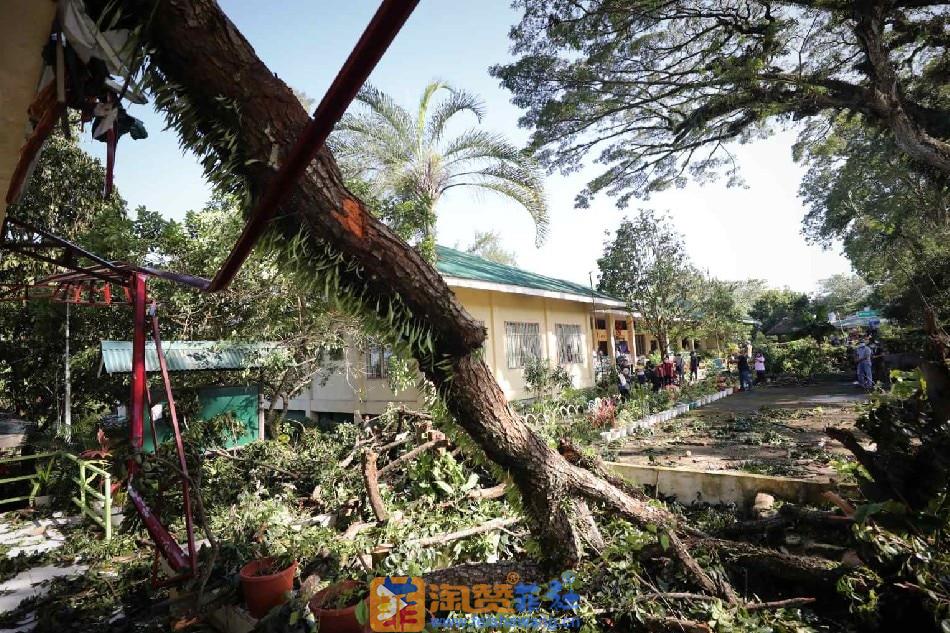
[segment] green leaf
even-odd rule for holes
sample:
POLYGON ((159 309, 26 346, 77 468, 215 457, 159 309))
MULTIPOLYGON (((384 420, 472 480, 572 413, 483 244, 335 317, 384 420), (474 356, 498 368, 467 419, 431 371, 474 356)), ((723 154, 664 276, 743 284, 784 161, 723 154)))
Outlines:
POLYGON ((368 600, 363 598, 356 606, 355 611, 355 616, 357 620, 360 625, 364 625, 368 622, 369 618, 369 613, 368 600))
POLYGON ((661 546, 663 550, 668 550, 670 545, 669 536, 664 532, 659 535, 659 541, 661 546))
POLYGON ((474 488, 479 482, 479 478, 477 474, 473 473, 469 477, 465 484, 462 485, 461 489, 463 492, 474 488))
POLYGON ((433 484, 449 495, 454 495, 455 489, 451 485, 446 482, 442 480, 435 480, 433 484))

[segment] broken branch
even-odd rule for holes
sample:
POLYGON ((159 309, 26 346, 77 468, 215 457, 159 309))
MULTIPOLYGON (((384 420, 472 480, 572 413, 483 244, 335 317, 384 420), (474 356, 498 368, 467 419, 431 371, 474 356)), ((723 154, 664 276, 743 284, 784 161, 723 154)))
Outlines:
POLYGON ((386 523, 389 519, 389 515, 382 500, 379 488, 377 468, 376 466, 377 454, 370 450, 365 450, 363 457, 363 477, 369 498, 370 505, 377 519, 381 523, 386 523))

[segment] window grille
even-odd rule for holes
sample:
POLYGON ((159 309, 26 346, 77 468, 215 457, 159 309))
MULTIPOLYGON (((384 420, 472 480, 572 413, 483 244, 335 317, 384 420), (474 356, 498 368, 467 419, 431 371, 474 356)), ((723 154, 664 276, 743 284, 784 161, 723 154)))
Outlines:
POLYGON ((365 374, 368 379, 383 379, 387 374, 387 370, 389 359, 393 353, 390 347, 371 344, 367 348, 365 354, 365 374))
POLYGON ((523 367, 530 358, 541 358, 541 344, 539 323, 505 322, 506 338, 506 348, 507 366, 511 369, 523 367))
POLYGON ((579 325, 573 324, 555 324, 555 331, 558 349, 558 360, 559 364, 578 364, 583 363, 583 356, 581 340, 581 329, 579 325))

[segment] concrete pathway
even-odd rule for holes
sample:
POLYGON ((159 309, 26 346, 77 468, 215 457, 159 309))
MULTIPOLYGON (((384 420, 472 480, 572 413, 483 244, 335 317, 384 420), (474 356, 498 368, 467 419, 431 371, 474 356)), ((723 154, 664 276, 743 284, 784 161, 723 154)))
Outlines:
POLYGON ((857 406, 868 396, 843 377, 838 380, 828 380, 800 386, 763 386, 719 400, 680 418, 656 426, 652 434, 630 438, 617 452, 615 461, 644 466, 658 466, 706 471, 728 471, 826 480, 837 477, 836 462, 852 458, 847 451, 824 432, 828 426, 852 428, 858 415, 857 406), (763 408, 770 410, 768 415, 762 415, 763 408))
MULTIPOLYGON (((12 513, 0 515, 0 546, 6 546, 10 548, 6 554, 8 558, 14 558, 22 554, 29 555, 52 551, 61 548, 66 538, 61 529, 79 521, 80 517, 68 517, 59 512, 50 517, 31 519, 24 522, 12 513)), ((17 609, 24 600, 44 595, 49 591, 49 582, 55 578, 82 574, 89 568, 84 565, 73 565, 62 567, 51 565, 40 565, 21 572, 12 578, 0 584, 0 613, 6 613, 17 609)), ((30 631, 35 627, 35 614, 30 614, 11 631, 25 632, 30 631)))

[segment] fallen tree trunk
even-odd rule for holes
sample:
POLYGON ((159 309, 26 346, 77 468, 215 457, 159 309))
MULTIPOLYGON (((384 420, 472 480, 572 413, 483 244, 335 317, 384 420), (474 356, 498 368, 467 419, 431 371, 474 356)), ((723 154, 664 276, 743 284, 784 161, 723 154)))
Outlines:
MULTIPOLYGON (((549 561, 560 569, 574 565, 589 547, 596 549, 603 542, 586 504, 590 500, 605 505, 628 519, 672 533, 677 524, 673 514, 632 497, 598 476, 565 461, 513 413, 492 374, 476 353, 485 339, 485 328, 466 313, 442 278, 424 259, 370 213, 362 202, 347 190, 330 152, 324 147, 281 204, 279 218, 272 224, 287 260, 312 276, 324 288, 394 332, 419 362, 420 368, 442 393, 453 416, 490 459, 507 471, 523 497, 523 507, 549 561)), ((309 118, 290 88, 262 63, 249 43, 212 0, 164 0, 155 6, 153 17, 140 16, 152 52, 149 84, 172 127, 178 130, 184 145, 197 151, 210 177, 220 182, 225 171, 242 180, 253 196, 259 196, 273 183, 276 165, 287 155, 309 118)), ((717 585, 681 550, 697 582, 709 591, 717 585)))

